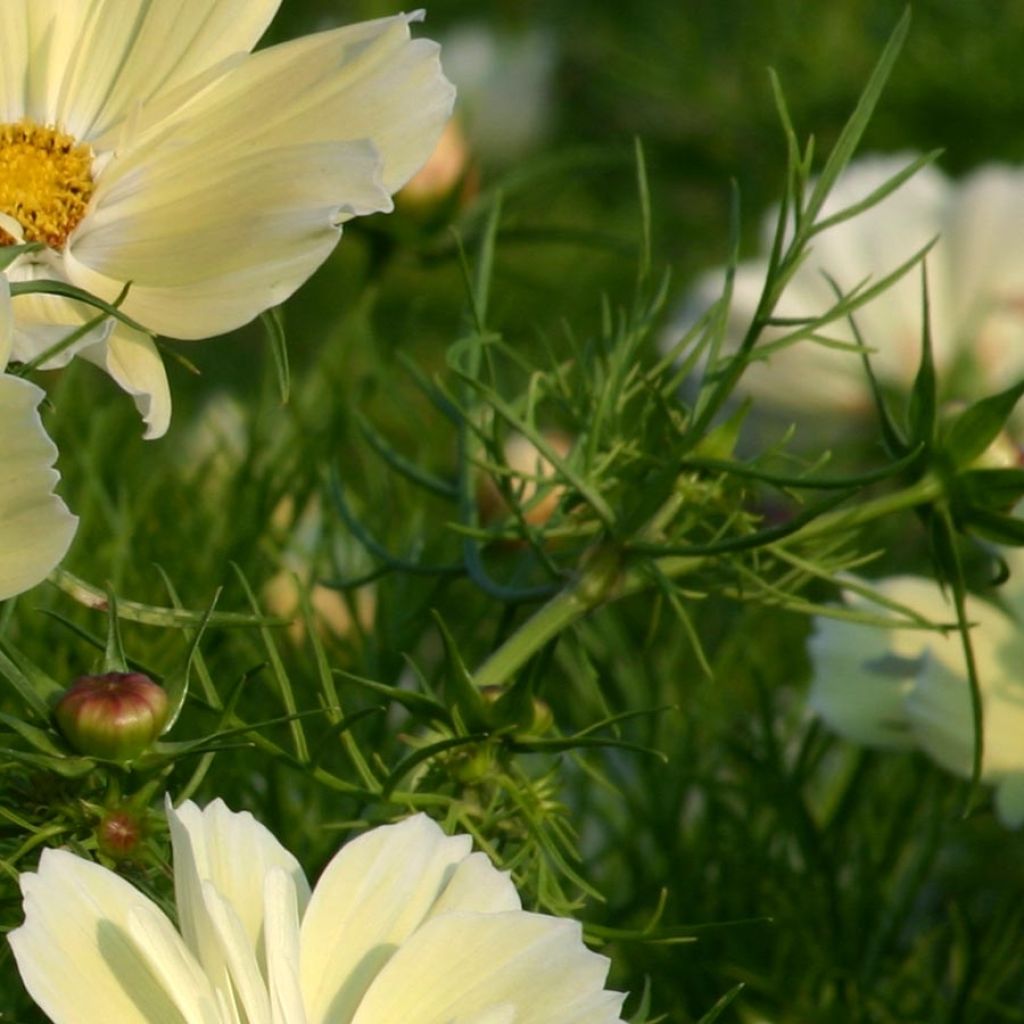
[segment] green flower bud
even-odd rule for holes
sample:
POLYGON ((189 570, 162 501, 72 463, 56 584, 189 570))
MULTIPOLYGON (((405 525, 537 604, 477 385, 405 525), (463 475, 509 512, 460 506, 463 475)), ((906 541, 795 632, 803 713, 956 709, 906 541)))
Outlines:
POLYGON ((130 761, 147 749, 161 733, 168 716, 168 699, 165 691, 143 673, 114 673, 92 676, 83 676, 75 681, 55 706, 55 718, 60 730, 73 748, 83 755, 118 761, 130 761))

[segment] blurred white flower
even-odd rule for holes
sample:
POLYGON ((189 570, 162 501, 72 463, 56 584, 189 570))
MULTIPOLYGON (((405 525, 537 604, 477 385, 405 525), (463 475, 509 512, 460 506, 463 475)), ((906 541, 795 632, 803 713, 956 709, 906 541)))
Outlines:
MULTIPOLYGON (((955 183, 932 165, 926 166, 876 206, 815 236, 810 254, 789 282, 774 313, 781 317, 813 317, 825 313, 837 299, 826 273, 847 293, 867 279, 877 282, 937 236, 942 236, 927 257, 931 331, 936 364, 945 397, 974 398, 1008 387, 1024 375, 1024 168, 987 165, 955 183)), ((766 402, 791 411, 861 414, 872 406, 867 380, 858 353, 803 340, 749 366, 740 385, 766 402)), ((872 350, 872 365, 880 381, 904 390, 910 387, 920 359, 923 326, 920 271, 911 271, 885 292, 853 313, 865 344, 872 350)), ((913 154, 866 158, 853 162, 839 179, 821 214, 826 217, 868 196, 915 159, 913 154)), ((768 266, 764 259, 741 264, 737 270, 729 327, 738 339, 752 320, 768 266)), ((687 306, 706 305, 720 294, 723 281, 721 271, 704 276, 687 306)), ((852 344, 855 337, 844 317, 821 330, 827 337, 852 344)), ((765 218, 765 249, 769 246, 777 215, 774 210, 765 218)), ((764 333, 765 341, 782 336, 777 330, 764 333)))
POLYGON ((77 521, 54 491, 59 476, 52 468, 58 452, 43 428, 38 411, 44 393, 33 384, 4 373, 10 355, 12 327, 11 304, 7 279, 0 273, 0 436, 3 440, 4 453, 0 470, 0 601, 38 584, 64 556, 74 535, 77 521))
MULTIPOLYGON (((11 281, 63 280, 111 301, 131 282, 122 310, 148 329, 174 338, 204 338, 234 329, 289 296, 331 253, 345 220, 392 208, 391 197, 425 162, 450 114, 454 91, 442 73, 436 43, 410 39, 409 27, 422 13, 386 18, 309 36, 251 54, 281 0, 5 0, 0 9, 0 210, 18 221, 16 231, 0 231, 0 245, 23 239, 45 248, 17 259, 10 269, 11 281)), ((77 353, 103 367, 136 401, 152 438, 167 430, 171 400, 162 361, 150 336, 110 320, 45 363, 57 367, 77 353)), ((44 352, 94 315, 93 309, 63 298, 35 294, 16 297, 13 359, 27 360, 44 352)))
POLYGON ((535 27, 524 31, 502 30, 479 21, 458 26, 444 37, 445 69, 458 89, 459 97, 458 109, 474 154, 487 161, 508 164, 529 155, 543 143, 551 127, 553 87, 557 53, 554 37, 548 31, 535 27))
MULTIPOLYGON (((955 629, 945 633, 915 628, 884 629, 835 619, 818 618, 809 647, 814 672, 809 704, 835 731, 856 742, 876 747, 921 749, 948 770, 965 778, 971 775, 975 741, 969 685, 960 636, 955 629)), ((1024 611, 1024 554, 1010 551, 1011 579, 1000 591, 1006 610, 969 594, 966 606, 982 697, 984 741, 982 779, 995 787, 996 812, 1005 824, 1014 827, 1024 824, 1024 637, 1019 615, 1024 611)), ((884 598, 911 609, 932 624, 952 625, 956 620, 955 609, 934 580, 906 576, 891 578, 871 584, 884 598)), ((882 611, 861 595, 847 595, 847 605, 860 611, 882 611)))
POLYGON ((113 872, 63 850, 45 850, 37 872, 21 876, 26 921, 8 937, 28 992, 55 1024, 146 1024, 169 1020, 199 1024, 497 1024, 610 1024, 617 1021, 623 996, 603 989, 609 961, 585 949, 576 922, 523 911, 512 883, 463 835, 448 837, 425 815, 371 830, 344 847, 327 866, 312 894, 297 860, 247 813, 232 813, 219 799, 202 811, 191 802, 168 812, 175 860, 175 892, 180 932, 155 903, 113 872))

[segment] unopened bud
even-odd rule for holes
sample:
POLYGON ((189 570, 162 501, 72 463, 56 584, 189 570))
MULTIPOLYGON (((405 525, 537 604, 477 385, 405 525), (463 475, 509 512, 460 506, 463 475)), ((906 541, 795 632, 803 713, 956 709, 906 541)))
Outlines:
POLYGON ((144 836, 144 824, 135 813, 124 810, 113 810, 105 813, 96 831, 97 841, 100 852, 117 862, 131 857, 136 851, 144 836))
MULTIPOLYGON (((510 438, 505 446, 504 456, 510 473, 508 479, 512 490, 522 508, 525 521, 533 526, 543 526, 550 520, 563 496, 564 488, 555 482, 557 472, 549 460, 543 456, 529 439, 517 434, 510 438)), ((509 514, 508 504, 503 493, 493 479, 484 476, 478 485, 477 497, 481 520, 485 523, 491 523, 509 514)), ((569 437, 556 431, 544 431, 544 440, 560 458, 567 457, 573 445, 569 437)))
POLYGON ((59 728, 72 747, 84 755, 118 761, 130 761, 148 748, 161 733, 169 711, 167 693, 145 674, 116 672, 93 676, 84 676, 75 681, 56 705, 55 716, 59 728))

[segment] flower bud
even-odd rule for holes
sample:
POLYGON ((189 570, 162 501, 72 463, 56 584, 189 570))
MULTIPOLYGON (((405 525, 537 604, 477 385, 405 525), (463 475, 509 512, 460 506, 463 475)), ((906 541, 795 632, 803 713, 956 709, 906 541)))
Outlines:
POLYGON ((83 676, 75 681, 56 705, 55 716, 59 728, 72 747, 84 755, 118 761, 130 761, 148 748, 160 734, 168 716, 168 699, 165 691, 145 674, 116 672, 93 676, 83 676))
MULTIPOLYGON (((526 437, 516 434, 509 439, 505 446, 504 456, 510 473, 510 484, 522 509, 525 521, 534 526, 544 526, 551 519, 564 494, 564 488, 554 482, 557 475, 555 468, 526 437)), ((509 515, 510 511, 504 494, 490 476, 481 478, 477 487, 477 503, 482 522, 489 524, 509 515)), ((571 438, 554 430, 544 432, 545 441, 559 457, 567 457, 572 447, 571 438)))
POLYGON ((97 844, 101 853, 116 861, 121 861, 131 857, 136 851, 144 836, 144 824, 136 814, 125 810, 112 810, 105 813, 96 830, 97 844))

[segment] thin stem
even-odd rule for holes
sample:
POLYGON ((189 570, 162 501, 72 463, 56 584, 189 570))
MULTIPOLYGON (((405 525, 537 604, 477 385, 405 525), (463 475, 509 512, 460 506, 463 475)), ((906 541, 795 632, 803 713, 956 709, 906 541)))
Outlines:
MULTIPOLYGON (((705 566, 715 556, 677 555, 645 560, 624 570, 617 554, 600 550, 582 568, 576 579, 544 605, 483 662, 474 675, 474 682, 477 687, 502 686, 544 646, 598 605, 610 602, 653 586, 658 577, 672 579, 687 575, 705 566)), ((942 482, 929 474, 914 484, 896 493, 881 496, 856 507, 825 513, 788 537, 786 546, 836 532, 842 532, 906 509, 919 506, 940 497, 943 492, 942 482)))

